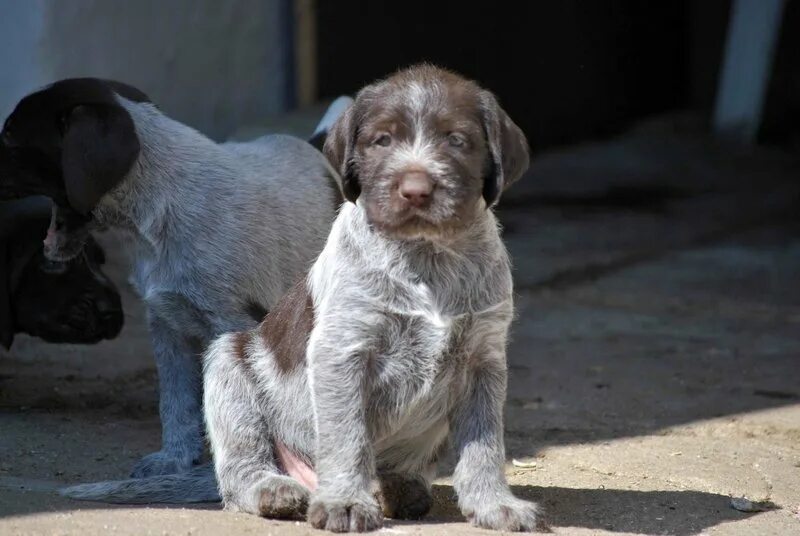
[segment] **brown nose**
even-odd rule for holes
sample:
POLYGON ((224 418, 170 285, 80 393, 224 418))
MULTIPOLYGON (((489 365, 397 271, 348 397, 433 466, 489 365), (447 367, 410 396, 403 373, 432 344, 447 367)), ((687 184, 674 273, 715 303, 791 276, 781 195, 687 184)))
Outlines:
POLYGON ((407 172, 400 180, 398 188, 400 196, 410 204, 416 207, 421 207, 429 202, 434 186, 433 182, 430 178, 427 173, 420 171, 407 172))

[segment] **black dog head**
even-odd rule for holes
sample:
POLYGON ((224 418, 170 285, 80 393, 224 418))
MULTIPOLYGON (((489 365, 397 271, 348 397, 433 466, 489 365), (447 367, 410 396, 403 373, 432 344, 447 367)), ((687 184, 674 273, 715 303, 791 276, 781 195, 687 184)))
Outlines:
POLYGON ((131 117, 119 103, 115 94, 136 102, 144 102, 149 100, 145 94, 132 87, 116 82, 90 78, 62 80, 23 98, 6 120, 0 135, 3 147, 0 157, 0 192, 6 196, 20 197, 37 194, 46 195, 62 206, 68 206, 81 214, 88 214, 103 194, 120 182, 138 156, 140 146, 131 117))
MULTIPOLYGON (((69 228, 75 230, 88 224, 93 210, 103 195, 121 182, 139 155, 140 147, 132 119, 115 95, 137 102, 149 102, 148 97, 137 89, 117 82, 90 78, 62 80, 23 98, 6 120, 0 135, 0 199, 13 199, 33 195, 46 195, 56 204, 60 222, 66 221, 69 228)), ((57 260, 72 258, 81 250, 78 246, 59 251, 51 247, 46 252, 49 258, 57 260)), ((77 238, 85 239, 86 233, 78 233, 61 239, 74 244, 77 238)), ((51 228, 51 236, 56 231, 68 231, 61 228, 51 228)))
POLYGON ((0 219, 4 224, 0 244, 0 344, 10 348, 15 333, 26 333, 54 343, 93 343, 113 338, 120 332, 123 322, 123 313, 119 294, 113 284, 102 272, 100 267, 104 262, 104 253, 91 236, 87 236, 86 246, 78 257, 68 262, 51 261, 45 258, 42 247, 41 237, 48 225, 49 202, 26 200, 0 204, 0 219))

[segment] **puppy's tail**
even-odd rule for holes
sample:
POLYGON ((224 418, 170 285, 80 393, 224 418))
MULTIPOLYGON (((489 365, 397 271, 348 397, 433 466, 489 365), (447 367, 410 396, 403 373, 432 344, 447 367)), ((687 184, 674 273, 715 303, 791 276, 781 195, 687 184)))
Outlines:
POLYGON ((220 502, 220 498, 212 465, 208 464, 197 467, 188 473, 157 476, 142 478, 82 484, 60 489, 60 495, 79 500, 121 504, 182 503, 220 502))
POLYGON ((328 133, 335 122, 353 102, 353 99, 347 96, 340 96, 330 104, 324 115, 318 124, 314 132, 309 139, 309 143, 321 151, 328 133))

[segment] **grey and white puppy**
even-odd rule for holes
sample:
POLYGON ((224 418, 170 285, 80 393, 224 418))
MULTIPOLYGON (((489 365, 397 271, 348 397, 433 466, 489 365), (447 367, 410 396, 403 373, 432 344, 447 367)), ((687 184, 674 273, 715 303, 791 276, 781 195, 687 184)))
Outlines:
POLYGON ((340 173, 346 198, 323 250, 307 277, 298 282, 255 330, 224 335, 210 346, 205 358, 205 414, 220 493, 227 508, 270 517, 291 517, 305 513, 312 526, 338 532, 375 530, 384 516, 420 518, 431 508, 430 484, 441 452, 451 441, 458 457, 453 480, 461 511, 474 525, 499 530, 536 530, 539 510, 536 504, 514 498, 504 477, 503 409, 507 382, 506 341, 513 315, 511 267, 491 209, 504 189, 521 176, 530 162, 525 137, 489 92, 453 73, 423 64, 364 88, 333 128, 325 144, 325 153, 340 173))
POLYGON ((131 476, 140 477, 186 472, 200 461, 205 447, 202 405, 201 355, 209 342, 224 332, 252 328, 308 267, 322 248, 341 199, 330 167, 322 154, 304 140, 282 135, 267 136, 248 143, 217 143, 160 112, 140 91, 120 83, 95 79, 63 80, 24 98, 5 122, 2 134, 3 153, 13 171, 0 178, 0 190, 4 195, 47 194, 72 220, 71 229, 61 229, 55 217, 47 241, 53 250, 80 251, 80 247, 67 247, 70 238, 87 236, 83 227, 112 227, 126 231, 133 260, 131 281, 145 303, 159 377, 162 448, 138 461, 131 476))

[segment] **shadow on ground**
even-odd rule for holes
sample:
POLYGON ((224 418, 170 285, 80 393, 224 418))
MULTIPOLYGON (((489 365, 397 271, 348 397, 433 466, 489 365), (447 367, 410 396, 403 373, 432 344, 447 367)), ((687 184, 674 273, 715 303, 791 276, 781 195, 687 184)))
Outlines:
MULTIPOLYGON (((741 520, 758 514, 745 514, 731 509, 729 496, 693 491, 639 491, 608 489, 576 489, 557 487, 511 486, 515 496, 540 503, 545 512, 545 520, 550 528, 565 527, 578 527, 616 532, 623 532, 652 535, 690 536, 726 521, 741 520)), ((434 490, 435 506, 425 521, 432 523, 445 520, 464 520, 457 508, 453 488, 445 485, 435 485, 434 490)))
MULTIPOLYGON (((550 529, 577 527, 601 531, 631 533, 649 535, 691 536, 728 521, 740 521, 760 514, 739 512, 730 508, 730 498, 723 495, 693 491, 640 491, 609 489, 581 489, 516 485, 511 487, 516 496, 540 503, 545 512, 544 520, 550 529)), ((410 522, 387 520, 385 525, 389 528, 420 524, 434 528, 446 523, 461 523, 465 520, 458 510, 454 490, 450 485, 434 485, 434 505, 429 515, 419 521, 410 522)), ((31 503, 21 504, 14 515, 21 516, 43 512, 71 511, 77 506, 83 511, 107 511, 110 517, 115 510, 127 510, 133 507, 92 503, 78 503, 57 499, 45 508, 31 503)), ((181 506, 159 505, 140 509, 144 512, 171 510, 183 513, 201 510, 220 510, 219 504, 181 506)))

